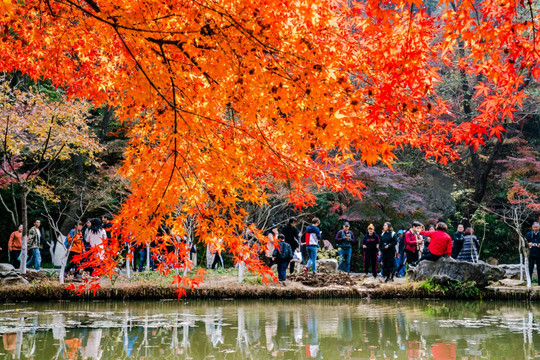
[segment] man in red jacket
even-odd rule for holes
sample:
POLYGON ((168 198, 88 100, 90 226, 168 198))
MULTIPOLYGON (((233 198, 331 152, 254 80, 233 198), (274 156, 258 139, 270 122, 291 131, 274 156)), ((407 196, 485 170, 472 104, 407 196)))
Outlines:
POLYGON ((446 232, 447 226, 444 222, 439 222, 436 226, 436 231, 421 231, 420 234, 431 238, 431 241, 429 245, 429 253, 423 255, 416 263, 416 265, 423 260, 437 261, 441 257, 445 255, 450 256, 452 252, 452 239, 446 232))

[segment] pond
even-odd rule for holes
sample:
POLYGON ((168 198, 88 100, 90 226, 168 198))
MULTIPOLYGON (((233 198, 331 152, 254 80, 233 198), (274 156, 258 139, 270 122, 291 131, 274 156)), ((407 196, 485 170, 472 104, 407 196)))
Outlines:
POLYGON ((0 359, 203 359, 422 359, 526 359, 540 357, 540 305, 520 302, 468 302, 425 300, 351 300, 311 301, 299 299, 286 301, 211 301, 99 302, 25 303, 0 305, 0 331, 2 338, 0 349, 0 359))

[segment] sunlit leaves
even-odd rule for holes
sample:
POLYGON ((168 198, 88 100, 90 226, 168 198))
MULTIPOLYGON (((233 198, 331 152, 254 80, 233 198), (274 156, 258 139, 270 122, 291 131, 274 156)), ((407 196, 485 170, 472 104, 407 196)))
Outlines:
MULTIPOLYGON (((540 21, 517 1, 503 5, 496 0, 448 2, 431 16, 419 1, 268 1, 222 0, 206 2, 147 0, 140 1, 30 2, 10 7, 1 20, 0 71, 21 70, 35 78, 48 77, 70 94, 115 107, 118 118, 130 125, 130 143, 121 172, 131 182, 131 195, 118 217, 117 226, 123 242, 144 244, 157 236, 157 227, 167 224, 177 236, 185 234, 184 219, 195 216, 199 225, 195 233, 203 243, 230 250, 236 261, 255 271, 266 273, 253 248, 241 238, 247 219, 241 204, 265 204, 268 193, 278 184, 288 187, 290 201, 300 208, 314 203, 313 189, 322 188, 359 195, 363 185, 352 177, 350 164, 357 158, 370 166, 379 162, 390 166, 395 159, 394 149, 409 146, 423 150, 427 157, 444 163, 459 157, 454 145, 461 142, 476 148, 490 136, 501 136, 500 122, 511 121, 523 101, 525 76, 538 76, 538 56, 534 25, 540 21), (437 93, 443 71, 441 65, 455 65, 469 76, 480 78, 473 99, 479 103, 477 115, 461 122, 437 93)), ((179 249, 181 260, 187 259, 185 249, 179 249)))

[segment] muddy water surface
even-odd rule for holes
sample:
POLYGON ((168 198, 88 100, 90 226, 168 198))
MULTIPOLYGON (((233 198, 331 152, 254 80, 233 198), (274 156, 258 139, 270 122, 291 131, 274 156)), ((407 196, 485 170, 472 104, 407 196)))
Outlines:
POLYGON ((394 301, 345 300, 335 301, 309 301, 303 300, 271 302, 261 300, 245 302, 227 301, 212 302, 194 301, 140 302, 38 303, 0 304, 0 359, 154 359, 269 359, 273 358, 296 359, 524 359, 540 358, 540 305, 523 303, 494 302, 394 301))

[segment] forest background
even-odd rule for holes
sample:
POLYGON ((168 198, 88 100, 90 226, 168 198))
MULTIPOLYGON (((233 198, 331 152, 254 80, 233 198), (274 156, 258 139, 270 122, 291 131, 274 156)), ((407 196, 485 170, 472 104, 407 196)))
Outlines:
MULTIPOLYGON (((273 226, 283 226, 290 216, 296 216, 302 229, 314 215, 321 218, 324 238, 332 241, 343 221, 349 221, 358 238, 370 222, 380 230, 384 221, 392 222, 396 230, 407 228, 413 219, 430 225, 440 220, 448 222, 452 233, 458 223, 472 224, 482 244, 481 259, 495 258, 501 262, 517 262, 518 240, 537 218, 540 168, 538 150, 540 136, 538 74, 536 43, 536 3, 511 3, 519 18, 528 19, 515 24, 500 22, 500 16, 511 18, 514 15, 504 4, 486 3, 486 23, 476 23, 481 39, 475 43, 476 30, 467 28, 454 42, 455 50, 435 67, 423 63, 422 56, 428 57, 442 48, 431 50, 426 43, 418 44, 418 59, 409 61, 411 43, 399 43, 407 55, 395 67, 413 68, 411 74, 392 68, 391 62, 380 73, 362 68, 361 61, 343 63, 345 56, 308 38, 325 34, 327 23, 310 22, 310 26, 321 26, 317 31, 308 28, 296 46, 304 61, 312 67, 293 78, 294 66, 282 73, 274 64, 277 54, 283 58, 288 50, 268 47, 274 40, 282 46, 282 39, 271 39, 272 27, 283 25, 261 16, 254 20, 248 15, 245 26, 253 26, 269 42, 260 48, 242 49, 244 58, 252 55, 254 67, 235 76, 216 73, 213 76, 222 76, 221 82, 211 77, 214 64, 203 64, 209 68, 205 71, 183 46, 191 46, 189 50, 197 53, 199 60, 215 59, 206 55, 214 44, 202 44, 202 41, 215 41, 217 28, 227 36, 254 36, 244 29, 234 16, 209 9, 215 21, 227 21, 231 23, 221 28, 192 22, 198 26, 193 39, 185 42, 138 36, 132 28, 117 24, 119 7, 101 7, 91 0, 82 5, 38 2, 26 9, 22 7, 7 13, 2 41, 15 44, 14 53, 25 57, 35 34, 54 38, 56 30, 63 32, 61 11, 83 12, 82 19, 98 33, 104 29, 113 32, 114 47, 123 42, 124 52, 109 58, 111 68, 96 65, 106 60, 102 54, 83 42, 65 45, 74 53, 55 52, 69 63, 58 70, 56 67, 41 67, 40 48, 25 71, 33 73, 33 80, 16 70, 3 73, 2 88, 7 99, 29 96, 46 99, 42 103, 66 104, 66 113, 27 119, 29 128, 37 128, 35 134, 21 138, 20 144, 9 144, 12 126, 9 109, 3 106, 3 157, 1 187, 0 245, 5 251, 9 235, 18 225, 27 203, 30 224, 36 217, 43 221, 45 255, 47 261, 47 247, 56 246, 54 233, 66 234, 76 220, 118 213, 137 185, 136 202, 144 203, 144 189, 153 188, 149 198, 158 204, 146 204, 138 226, 157 217, 170 220, 165 214, 177 205, 169 198, 164 207, 158 197, 161 186, 149 186, 149 182, 164 185, 164 193, 172 191, 167 184, 182 182, 175 178, 186 173, 180 172, 180 165, 191 177, 185 182, 200 192, 190 199, 206 198, 201 218, 219 230, 223 219, 252 222, 263 232, 273 226), (253 178, 240 177, 222 180, 231 181, 231 193, 225 184, 208 185, 209 189, 197 182, 197 172, 187 168, 190 161, 180 162, 178 153, 189 154, 189 148, 178 149, 179 139, 193 134, 176 130, 180 127, 173 67, 177 55, 182 61, 191 61, 192 74, 187 78, 197 77, 199 82, 186 81, 183 91, 190 91, 189 84, 199 84, 191 90, 207 89, 224 92, 220 109, 226 109, 225 120, 233 123, 233 132, 226 126, 214 134, 248 161, 257 161, 256 153, 233 137, 240 124, 251 130, 256 129, 267 142, 263 130, 259 129, 260 113, 252 112, 251 104, 239 95, 253 85, 258 91, 257 75, 271 73, 279 81, 264 88, 271 96, 264 98, 261 107, 270 112, 264 119, 269 130, 282 131, 282 136, 294 133, 294 121, 314 121, 312 114, 328 116, 328 119, 316 117, 316 124, 308 124, 313 129, 298 137, 301 146, 291 148, 316 170, 311 174, 291 159, 280 169, 270 168, 285 159, 270 156, 269 169, 261 169, 247 164, 253 178), (401 128, 396 136, 385 136, 370 125, 363 128, 367 136, 379 136, 365 139, 361 130, 348 144, 334 143, 342 128, 337 124, 348 116, 342 110, 352 114, 362 106, 364 116, 359 121, 379 121, 392 131, 391 124, 401 128), (154 81, 162 80, 163 74, 170 74, 172 84, 162 84, 168 93, 164 95, 147 76, 125 39, 133 34, 133 46, 150 44, 150 55, 154 45, 162 50, 148 68, 161 68, 154 81), (367 100, 363 103, 350 96, 358 78, 338 77, 330 66, 315 64, 317 52, 351 67, 346 69, 352 73, 366 70, 365 76, 376 81, 356 88, 367 100), (64 96, 64 90, 73 94, 93 94, 102 98, 87 100, 105 104, 107 96, 116 96, 117 106, 123 106, 124 123, 115 117, 120 108, 70 103, 64 96), (144 152, 146 160, 154 154, 174 160, 169 179, 155 170, 145 172, 137 156, 144 152), (316 205, 295 207, 291 202, 311 204, 313 198, 301 186, 305 175, 312 177, 316 205), (41 32, 31 24, 17 24, 20 18, 42 20, 44 15, 50 22, 42 22, 55 31, 41 32), (455 149, 460 159, 447 163, 455 154, 449 152, 448 143, 435 141, 454 131, 455 149), (137 76, 138 94, 128 94, 129 100, 125 99, 123 85, 129 77, 137 76), (407 83, 389 97, 393 89, 379 77, 389 75, 407 83), (125 171, 132 179, 131 187, 116 173, 124 160, 135 167, 125 171), (171 144, 175 146, 161 153, 166 127, 174 122, 171 144), (111 90, 103 90, 110 84, 101 84, 89 75, 117 76, 111 90), (71 86, 53 87, 53 81, 36 75, 54 73, 71 86), (500 40, 501 35, 489 37, 490 25, 510 35, 511 40, 500 40), (73 120, 86 122, 70 133, 68 114, 71 108, 73 120), (332 92, 313 86, 319 79, 334 87, 332 92), (312 107, 293 99, 298 96, 319 101, 312 107), (97 14, 110 10, 114 22, 102 21, 97 14), (365 184, 361 198, 354 191, 353 182, 365 184), (155 108, 147 109, 141 96, 156 102, 155 108), (125 117, 131 114, 135 130, 128 130, 125 117), (213 214, 212 203, 219 203, 226 210, 213 214), (302 82, 308 87, 300 90, 286 85, 302 82), (144 172, 140 187, 133 172, 144 172), (324 143, 320 149, 308 151, 314 142, 324 143), (502 52, 478 57, 475 51, 502 52), (26 182, 14 181, 13 173, 21 174, 26 182), (280 179, 276 183, 267 183, 265 175, 280 179), (467 64, 478 65, 478 72, 468 71, 467 64), (127 133, 135 134, 129 151, 127 133), (414 77, 429 68, 426 79, 414 77), (498 49, 492 45, 504 43, 509 49, 498 49), (333 104, 347 104, 337 112, 333 104), (146 132, 163 126, 147 138, 146 132), (162 99, 153 97, 152 85, 162 99), (292 176, 292 187, 287 187, 288 176, 292 176), (325 171, 318 172, 330 163, 327 177, 325 171), (532 41, 532 49, 520 44, 532 41), (19 16, 21 11, 28 11, 27 18, 19 16), (439 114, 434 108, 448 108, 439 114), (244 207, 248 214, 235 210, 244 207), (392 119, 385 105, 392 109, 392 119), (401 137, 403 143, 392 143, 401 137), (119 35, 119 27, 127 32, 119 35)), ((378 26, 344 23, 357 30, 347 33, 356 39, 338 43, 357 52, 357 40, 368 46, 373 38, 361 35, 359 25, 372 37, 384 26, 390 34, 400 29, 410 29, 408 20, 386 17, 395 10, 409 16, 419 31, 419 41, 435 41, 430 31, 435 28, 426 15, 440 11, 434 1, 424 1, 422 12, 417 12, 415 2, 394 2, 400 6, 394 9, 379 7, 378 3, 357 3, 355 6, 374 13, 378 26)), ((290 3, 297 6, 301 21, 318 11, 333 21, 335 15, 330 9, 305 8, 301 3, 290 3)), ((199 158, 192 159, 207 167, 205 157, 215 154, 211 150, 212 142, 196 144, 199 158)), ((4 54, 3 67, 16 69, 23 66, 4 54)), ((213 104, 205 98, 197 98, 194 106, 203 108, 213 104)), ((467 15, 469 3, 460 3, 459 20, 467 15)), ((204 121, 222 121, 197 115, 193 118, 205 125, 204 121)), ((259 153, 271 155, 262 144, 259 153)), ((192 212, 199 204, 186 203, 192 212)), ((100 37, 87 38, 99 45, 100 37)), ((183 99, 187 105, 193 99, 186 95, 183 99)), ((75 27, 81 24, 74 20, 67 25, 75 27)), ((138 212, 126 212, 124 218, 128 218, 138 212)), ((240 244, 235 251, 239 256, 243 251, 240 244)), ((24 108, 29 101, 23 100, 18 107, 24 108)), ((123 15, 140 16, 129 10, 123 15)), ((181 187, 175 187, 173 193, 182 193, 181 187)), ((388 40, 389 50, 397 45, 388 40)), ((385 56, 369 60, 382 62, 385 56)), ((213 163, 227 171, 227 165, 213 163)), ((340 21, 347 21, 345 11, 340 21)), ((242 58, 239 67, 247 66, 242 58)), ((210 175, 204 181, 213 183, 210 175)), ((443 53, 450 47, 445 43, 443 53)))
MULTIPOLYGON (((259 229, 266 231, 274 226, 283 227, 291 216, 298 217, 300 229, 305 229, 312 217, 320 217, 324 238, 335 244, 334 237, 344 221, 349 221, 357 238, 361 238, 368 224, 373 223, 380 232, 383 222, 390 221, 396 230, 407 229, 413 220, 419 220, 428 225, 441 221, 449 222, 449 232, 453 233, 459 223, 473 226, 482 246, 480 259, 495 258, 501 263, 514 263, 519 261, 518 236, 505 221, 517 183, 522 185, 534 195, 530 202, 536 202, 539 189, 540 163, 540 115, 535 104, 540 103, 540 93, 537 84, 530 84, 530 104, 518 114, 517 121, 507 126, 507 131, 501 139, 493 138, 476 151, 471 147, 462 146, 459 150, 462 159, 445 165, 427 160, 422 152, 405 146, 396 153, 398 158, 392 170, 382 163, 368 168, 359 162, 355 165, 356 177, 367 185, 362 198, 328 191, 316 191, 317 204, 299 211, 286 199, 286 189, 277 190, 269 199, 269 205, 262 207, 250 207, 249 221, 253 221, 259 229)), ((100 148, 92 159, 81 153, 72 154, 68 159, 56 160, 40 175, 36 191, 31 192, 28 199, 29 220, 42 219, 44 266, 52 266, 51 252, 56 245, 54 228, 66 236, 76 221, 118 212, 129 193, 128 183, 116 174, 122 162, 127 141, 122 126, 115 118, 113 108, 86 108, 85 120, 91 130, 86 136, 92 137, 99 142, 100 148)), ((7 244, 10 235, 21 222, 21 188, 5 175, 1 178, 0 237, 0 261, 7 262, 7 244)), ((3 78, 11 91, 18 89, 24 92, 33 89, 54 102, 65 102, 62 89, 55 89, 48 80, 35 82, 19 73, 7 73, 3 78)), ((449 100, 459 106, 467 94, 461 79, 448 75, 448 79, 443 77, 449 100)), ((523 231, 528 231, 533 222, 538 220, 536 211, 525 214, 523 231)), ((232 258, 225 256, 228 265, 232 265, 232 258)), ((360 266, 356 255, 355 266, 360 266)), ((199 244, 199 251, 205 247, 199 244)))

